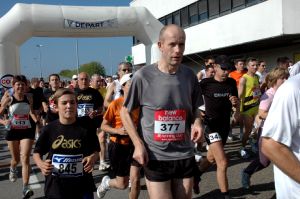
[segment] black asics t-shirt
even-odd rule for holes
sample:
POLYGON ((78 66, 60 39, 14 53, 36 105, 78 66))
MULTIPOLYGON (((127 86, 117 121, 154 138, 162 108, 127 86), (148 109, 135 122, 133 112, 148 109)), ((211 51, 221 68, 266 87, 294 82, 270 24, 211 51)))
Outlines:
POLYGON ((100 150, 99 142, 95 133, 91 133, 88 129, 82 127, 82 122, 79 118, 75 123, 68 125, 64 125, 59 122, 59 120, 53 121, 42 129, 41 134, 35 146, 34 152, 43 155, 47 154, 46 159, 52 160, 52 164, 54 168, 51 175, 46 176, 45 185, 45 196, 51 198, 80 198, 85 193, 95 191, 95 185, 91 173, 85 173, 83 169, 83 164, 81 164, 82 158, 83 158, 95 152, 100 150))
POLYGON ((95 129, 95 133, 96 132, 96 128, 99 128, 101 124, 102 120, 102 115, 101 117, 96 116, 95 118, 91 119, 88 115, 89 111, 93 110, 97 110, 101 107, 103 106, 103 102, 104 102, 103 98, 99 92, 98 90, 89 87, 88 89, 82 90, 78 88, 75 89, 75 94, 76 92, 78 106, 77 109, 77 113, 78 117, 80 117, 84 120, 90 125, 93 125, 95 129))

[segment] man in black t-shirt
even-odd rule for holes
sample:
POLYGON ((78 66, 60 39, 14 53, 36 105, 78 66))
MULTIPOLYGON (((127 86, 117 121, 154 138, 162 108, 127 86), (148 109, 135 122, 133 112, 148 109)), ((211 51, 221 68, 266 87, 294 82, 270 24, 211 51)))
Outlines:
POLYGON ((45 114, 46 112, 45 123, 47 124, 50 122, 55 120, 58 119, 58 115, 55 109, 53 98, 54 93, 59 89, 59 86, 60 78, 58 74, 52 74, 50 75, 49 76, 49 83, 50 87, 44 90, 44 96, 47 102, 48 103, 43 102, 43 107, 45 114))
POLYGON ((43 93, 43 89, 40 87, 39 86, 39 82, 40 82, 38 78, 32 78, 31 81, 28 93, 30 93, 32 94, 32 98, 33 102, 32 103, 33 107, 33 111, 36 117, 37 117, 37 122, 36 129, 37 137, 40 130, 41 126, 40 124, 42 112, 42 103, 46 103, 46 100, 43 93))
MULTIPOLYGON (((230 128, 230 120, 232 108, 235 108, 236 112, 233 114, 236 120, 239 115, 238 93, 235 80, 227 77, 231 68, 231 64, 226 56, 220 56, 216 58, 216 64, 214 65, 215 77, 203 79, 200 83, 201 92, 204 98, 205 106, 205 114, 204 118, 205 130, 205 139, 209 146, 206 159, 205 157, 201 163, 200 176, 211 165, 216 162, 217 166, 217 180, 224 198, 229 198, 228 188, 227 169, 228 161, 224 151, 224 146, 226 143, 230 128)), ((197 181, 195 186, 198 186, 197 181)))
POLYGON ((77 116, 83 120, 86 121, 86 125, 94 128, 96 135, 96 129, 101 126, 102 121, 102 117, 100 116, 103 110, 103 102, 104 102, 103 98, 99 92, 97 90, 90 87, 89 86, 90 81, 89 80, 88 74, 84 72, 81 72, 78 76, 78 85, 79 87, 74 90, 76 94, 78 106, 77 107, 77 116))

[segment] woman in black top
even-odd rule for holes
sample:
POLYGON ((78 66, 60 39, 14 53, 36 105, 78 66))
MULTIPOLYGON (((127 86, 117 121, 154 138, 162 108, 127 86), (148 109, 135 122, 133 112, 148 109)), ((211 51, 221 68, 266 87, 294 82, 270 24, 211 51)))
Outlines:
POLYGON ((37 119, 33 113, 31 99, 27 98, 25 94, 25 90, 27 82, 26 77, 22 75, 18 75, 13 77, 13 93, 11 96, 7 90, 1 100, 1 108, 0 112, 3 113, 6 108, 8 116, 6 119, 1 119, 0 122, 1 123, 6 126, 7 133, 6 138, 9 147, 10 153, 12 158, 10 167, 9 180, 14 183, 18 177, 16 168, 21 159, 22 167, 23 189, 23 194, 24 198, 28 198, 32 196, 33 192, 28 185, 30 173, 30 164, 29 166, 30 155, 35 135, 35 123, 37 123, 37 119))

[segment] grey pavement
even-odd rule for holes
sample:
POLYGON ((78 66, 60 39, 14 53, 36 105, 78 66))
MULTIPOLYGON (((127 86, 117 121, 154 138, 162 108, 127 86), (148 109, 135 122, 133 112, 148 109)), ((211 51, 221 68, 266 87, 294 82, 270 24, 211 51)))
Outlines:
MULTIPOLYGON (((226 152, 229 158, 228 178, 229 182, 230 193, 233 198, 244 199, 263 199, 276 198, 275 193, 273 179, 273 169, 272 165, 265 169, 253 175, 251 181, 251 189, 247 191, 241 188, 240 177, 241 170, 247 166, 252 159, 244 160, 239 157, 238 151, 240 147, 240 143, 237 139, 236 141, 230 141, 226 146, 226 152)), ((0 199, 17 199, 21 198, 22 187, 21 170, 20 164, 18 168, 19 176, 17 182, 13 183, 8 180, 9 165, 10 157, 5 140, 4 139, 5 132, 0 130, 0 199)), ((209 171, 203 174, 201 183, 200 184, 200 189, 201 193, 198 195, 193 195, 193 199, 212 199, 221 198, 216 179, 216 168, 214 165, 209 171)), ((41 173, 32 160, 31 159, 32 172, 30 181, 30 185, 34 191, 34 196, 31 198, 39 199, 43 198, 44 178, 41 173)), ((108 199, 124 199, 128 198, 128 189, 124 190, 117 190, 111 189, 104 197, 108 199)), ((99 166, 97 164, 93 173, 96 185, 100 184, 102 178, 106 173, 95 169, 99 166)), ((142 188, 139 199, 144 199, 148 198, 147 191, 144 181, 142 178, 142 188)), ((237 136, 237 129, 234 129, 234 136, 237 136)), ((97 198, 96 194, 93 195, 97 198)))

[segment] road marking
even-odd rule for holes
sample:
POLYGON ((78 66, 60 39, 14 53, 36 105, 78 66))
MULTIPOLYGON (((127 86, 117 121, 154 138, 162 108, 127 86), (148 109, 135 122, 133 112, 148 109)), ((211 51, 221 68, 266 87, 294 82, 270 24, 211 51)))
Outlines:
POLYGON ((31 189, 40 189, 41 187, 41 186, 37 177, 36 173, 34 171, 32 175, 31 174, 29 180, 29 184, 31 189))

